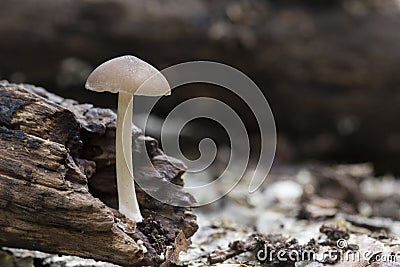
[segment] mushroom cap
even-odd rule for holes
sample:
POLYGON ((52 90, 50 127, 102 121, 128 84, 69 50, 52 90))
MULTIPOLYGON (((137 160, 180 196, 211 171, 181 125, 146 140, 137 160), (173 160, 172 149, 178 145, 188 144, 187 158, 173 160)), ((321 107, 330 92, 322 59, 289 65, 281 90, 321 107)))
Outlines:
POLYGON ((167 95, 171 94, 171 90, 167 80, 156 68, 144 61, 134 56, 127 55, 112 59, 103 63, 92 72, 87 79, 85 87, 90 90, 100 92, 106 91, 115 93, 124 92, 134 95, 156 96, 167 95))

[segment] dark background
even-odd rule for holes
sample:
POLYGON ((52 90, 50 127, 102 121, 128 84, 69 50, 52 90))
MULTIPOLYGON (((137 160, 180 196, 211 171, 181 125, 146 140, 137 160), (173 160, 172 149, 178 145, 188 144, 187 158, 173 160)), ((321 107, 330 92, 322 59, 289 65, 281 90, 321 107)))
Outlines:
MULTIPOLYGON (((103 106, 116 108, 116 95, 92 93, 84 90, 84 83, 91 70, 99 64, 113 57, 128 54, 136 55, 161 69, 178 63, 193 60, 210 60, 228 64, 242 71, 252 78, 264 92, 274 113, 278 134, 278 152, 275 164, 300 162, 317 160, 332 163, 357 162, 373 162, 378 173, 400 173, 400 126, 398 118, 400 107, 400 0, 338 1, 299 0, 273 1, 205 1, 185 0, 153 1, 103 0, 61 1, 47 0, 0 0, 0 78, 16 82, 26 82, 41 86, 60 95, 103 106)), ((201 86, 182 94, 178 93, 159 103, 156 113, 162 117, 181 100, 192 96, 209 95, 235 103, 235 99, 209 86, 201 86)), ((257 128, 250 117, 245 118, 249 130, 257 137, 257 128)))

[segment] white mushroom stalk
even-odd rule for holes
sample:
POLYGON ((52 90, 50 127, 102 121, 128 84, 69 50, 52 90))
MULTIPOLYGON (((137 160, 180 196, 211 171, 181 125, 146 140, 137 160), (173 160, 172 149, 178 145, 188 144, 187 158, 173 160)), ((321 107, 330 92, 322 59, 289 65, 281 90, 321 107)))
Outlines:
POLYGON ((137 200, 134 183, 132 153, 132 139, 131 135, 132 133, 133 95, 120 91, 118 99, 117 124, 116 133, 116 165, 117 185, 118 195, 119 211, 127 217, 136 222, 141 222, 142 218, 137 200))
POLYGON ((119 93, 118 102, 118 106, 116 136, 116 163, 117 185, 119 205, 119 211, 128 218, 137 222, 141 222, 142 218, 136 196, 134 183, 132 153, 132 133, 133 99, 134 95, 157 96, 170 94, 170 88, 166 79, 159 71, 149 64, 133 56, 124 56, 112 59, 102 64, 93 71, 88 78, 85 86, 87 89, 99 92, 107 91, 115 93, 119 93))

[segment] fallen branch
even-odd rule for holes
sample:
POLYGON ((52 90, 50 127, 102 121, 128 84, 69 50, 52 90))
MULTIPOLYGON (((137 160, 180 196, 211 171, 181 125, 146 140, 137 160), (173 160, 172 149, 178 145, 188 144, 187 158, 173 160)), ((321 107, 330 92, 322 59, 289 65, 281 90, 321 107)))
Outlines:
MULTIPOLYGON (((116 115, 111 110, 96 108, 88 104, 80 104, 73 100, 65 99, 33 86, 11 84, 1 81, 0 86, 0 246, 30 249, 59 254, 68 254, 125 265, 162 264, 159 255, 165 253, 168 247, 173 246, 178 233, 183 232, 187 239, 197 231, 196 217, 183 208, 172 207, 159 202, 137 188, 138 199, 144 218, 143 222, 136 225, 117 212, 117 198, 115 172, 115 129, 116 115)), ((140 171, 145 177, 159 178, 182 185, 181 175, 185 169, 184 165, 176 160, 172 163, 159 148, 156 140, 142 135, 139 129, 133 127, 133 141, 142 140, 146 142, 135 142, 135 151, 149 154, 157 173, 147 166, 142 166, 140 171)), ((185 203, 190 203, 195 200, 188 194, 178 190, 171 196, 185 203)))

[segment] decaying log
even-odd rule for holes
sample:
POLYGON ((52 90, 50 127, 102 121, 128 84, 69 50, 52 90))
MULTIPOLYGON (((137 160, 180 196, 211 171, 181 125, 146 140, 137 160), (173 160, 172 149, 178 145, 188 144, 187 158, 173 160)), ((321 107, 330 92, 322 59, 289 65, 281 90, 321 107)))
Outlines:
MULTIPOLYGON (((0 246, 31 249, 52 253, 75 255, 110 262, 121 265, 161 265, 160 255, 165 253, 169 246, 173 246, 176 237, 183 232, 187 239, 197 231, 196 217, 188 209, 169 206, 152 198, 139 188, 137 188, 138 199, 144 218, 143 222, 136 224, 117 212, 117 199, 115 170, 115 153, 114 144, 116 115, 112 110, 96 108, 88 104, 79 104, 75 101, 62 98, 35 86, 10 84, 6 82, 0 82, 0 246)), ((170 162, 158 147, 157 141, 152 138, 143 136, 138 128, 133 127, 134 149, 140 153, 148 153, 158 173, 145 171, 151 169, 141 165, 142 176, 155 177, 183 185, 181 176, 185 169, 184 165, 176 160, 170 162), (147 148, 141 146, 143 137, 147 148)), ((186 204, 195 201, 189 194, 177 190, 172 197, 180 199, 186 204)))

